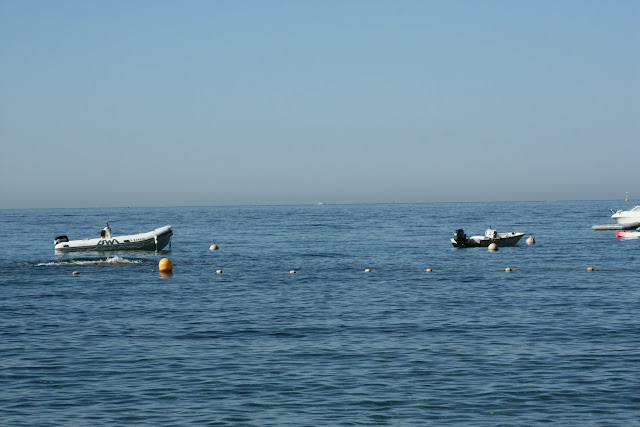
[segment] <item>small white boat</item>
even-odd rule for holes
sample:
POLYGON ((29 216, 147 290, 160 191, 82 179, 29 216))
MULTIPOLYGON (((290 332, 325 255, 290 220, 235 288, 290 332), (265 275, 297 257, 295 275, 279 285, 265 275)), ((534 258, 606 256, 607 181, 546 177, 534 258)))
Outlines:
POLYGON ((623 239, 640 239, 640 231, 617 231, 616 234, 617 237, 623 239))
POLYGON ((54 240, 54 250, 62 252, 89 251, 109 251, 132 250, 142 250, 155 251, 162 250, 170 241, 173 233, 170 224, 148 232, 133 235, 113 236, 108 220, 106 226, 101 230, 99 238, 89 238, 81 240, 74 240, 70 241, 66 235, 56 237, 54 240))
POLYGON ((519 240, 523 237, 525 233, 519 232, 500 233, 494 229, 490 228, 485 231, 485 236, 475 236, 467 237, 463 229, 458 229, 454 231, 454 236, 451 240, 453 247, 457 248, 468 247, 487 247, 492 243, 496 243, 499 247, 506 246, 512 246, 517 244, 519 240))
POLYGON ((622 210, 612 211, 613 213, 612 218, 616 220, 618 223, 623 224, 636 222, 640 222, 640 205, 635 205, 632 209, 628 210, 622 210))

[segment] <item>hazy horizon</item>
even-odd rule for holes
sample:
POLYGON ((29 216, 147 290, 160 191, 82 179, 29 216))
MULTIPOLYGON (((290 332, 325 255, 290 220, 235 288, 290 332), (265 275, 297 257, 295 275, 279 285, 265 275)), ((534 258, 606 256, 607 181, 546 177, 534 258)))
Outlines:
POLYGON ((390 204, 406 205, 425 204, 459 204, 518 203, 552 203, 575 202, 607 202, 616 203, 611 209, 626 209, 640 203, 640 199, 630 199, 626 202, 624 197, 621 199, 572 199, 550 200, 500 200, 450 201, 416 201, 412 202, 394 201, 340 203, 319 202, 315 203, 273 204, 229 204, 207 205, 141 205, 137 206, 133 205, 113 206, 75 206, 41 207, 0 208, 0 210, 61 209, 134 209, 138 208, 142 209, 165 208, 204 208, 208 207, 215 208, 251 207, 306 206, 318 206, 322 205, 331 206, 383 205, 390 204))

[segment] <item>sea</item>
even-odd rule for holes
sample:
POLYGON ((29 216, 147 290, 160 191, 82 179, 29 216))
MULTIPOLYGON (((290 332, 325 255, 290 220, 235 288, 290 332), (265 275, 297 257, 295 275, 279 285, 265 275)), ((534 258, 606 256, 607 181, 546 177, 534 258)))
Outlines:
POLYGON ((619 240, 613 231, 593 231, 592 225, 612 222, 610 209, 631 208, 623 201, 523 202, 193 207, 0 210, 0 423, 4 426, 243 426, 466 425, 483 426, 568 425, 618 426, 640 425, 640 239, 619 240), (148 231, 170 223, 174 232, 171 245, 160 252, 54 253, 53 238, 64 233, 72 240, 97 236, 108 220, 115 236, 148 231), (527 233, 517 245, 491 252, 484 248, 453 249, 450 239, 459 227, 468 235, 481 235, 491 226, 500 232, 519 231, 527 233), (160 273, 158 264, 163 257, 172 260, 173 273, 160 273))

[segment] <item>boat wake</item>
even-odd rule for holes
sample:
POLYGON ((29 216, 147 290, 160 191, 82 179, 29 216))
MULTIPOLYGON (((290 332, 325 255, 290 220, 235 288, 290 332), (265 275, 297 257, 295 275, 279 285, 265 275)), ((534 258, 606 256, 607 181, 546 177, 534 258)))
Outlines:
POLYGON ((115 256, 104 259, 87 258, 83 259, 70 259, 36 264, 36 266, 67 266, 71 265, 76 266, 76 265, 83 266, 99 266, 103 265, 105 266, 128 265, 140 265, 145 263, 145 260, 137 259, 129 259, 116 256, 115 256))

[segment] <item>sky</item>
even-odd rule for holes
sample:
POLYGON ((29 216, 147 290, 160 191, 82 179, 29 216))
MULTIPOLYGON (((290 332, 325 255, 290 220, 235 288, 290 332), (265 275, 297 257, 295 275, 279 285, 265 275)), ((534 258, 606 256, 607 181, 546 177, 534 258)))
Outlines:
POLYGON ((640 1, 543 0, 539 1, 466 0, 180 1, 153 0, 77 1, 0 0, 0 209, 76 207, 255 205, 325 203, 408 203, 462 201, 591 200, 640 199, 640 1))

